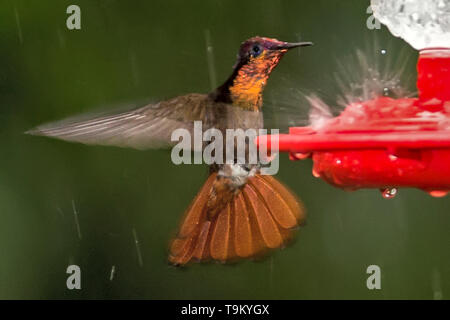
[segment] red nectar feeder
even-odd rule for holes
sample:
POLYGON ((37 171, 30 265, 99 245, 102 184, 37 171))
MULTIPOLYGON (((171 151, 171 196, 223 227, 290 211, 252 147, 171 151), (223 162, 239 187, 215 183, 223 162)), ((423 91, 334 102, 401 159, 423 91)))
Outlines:
MULTIPOLYGON (((418 71, 417 87, 419 91, 419 97, 396 99, 382 97, 372 100, 350 104, 340 115, 326 121, 320 129, 315 130, 311 127, 291 127, 288 134, 279 135, 279 151, 289 152, 292 161, 311 157, 314 163, 313 176, 321 178, 332 185, 348 190, 355 190, 361 188, 378 188, 382 190, 385 197, 395 196, 396 187, 412 187, 421 189, 437 197, 446 195, 450 188, 450 49, 442 50, 425 50, 420 53, 417 67, 418 71)), ((268 143, 269 148, 274 136, 260 136, 257 143, 268 143)))

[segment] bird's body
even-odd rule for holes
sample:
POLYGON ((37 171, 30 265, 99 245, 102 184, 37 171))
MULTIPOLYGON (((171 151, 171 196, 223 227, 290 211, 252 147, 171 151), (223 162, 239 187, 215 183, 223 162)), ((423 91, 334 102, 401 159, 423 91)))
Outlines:
MULTIPOLYGON (((209 94, 188 94, 126 112, 83 120, 73 119, 56 124, 39 127, 30 133, 55 137, 65 140, 89 144, 110 145, 143 149, 160 147, 172 144, 171 135, 174 130, 181 128, 194 132, 194 121, 201 121, 203 130, 214 128, 220 131, 225 139, 227 129, 263 129, 262 104, 262 93, 270 73, 288 49, 310 43, 291 44, 273 39, 255 37, 244 42, 241 46, 237 61, 232 74, 224 84, 209 94)), ((243 258, 256 257, 268 250, 285 245, 292 235, 294 229, 304 217, 303 207, 297 198, 272 176, 260 175, 260 163, 238 163, 236 158, 230 163, 213 163, 210 167, 210 176, 187 210, 177 235, 171 243, 169 260, 176 265, 183 265, 193 260, 203 261, 212 259, 223 262, 243 258)), ((245 147, 246 159, 248 159, 249 148, 248 141, 245 147)))

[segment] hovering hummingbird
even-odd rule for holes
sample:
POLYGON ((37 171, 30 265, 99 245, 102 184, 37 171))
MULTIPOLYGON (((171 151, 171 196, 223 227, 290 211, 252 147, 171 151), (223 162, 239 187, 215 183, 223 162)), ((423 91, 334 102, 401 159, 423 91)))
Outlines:
MULTIPOLYGON (((171 135, 174 129, 183 128, 193 131, 193 121, 201 121, 204 129, 215 128, 224 133, 226 129, 259 129, 263 127, 262 108, 263 102, 262 93, 270 74, 287 51, 293 48, 313 45, 309 42, 290 43, 263 37, 253 37, 242 43, 231 75, 220 87, 208 94, 193 93, 152 104, 131 111, 79 120, 70 120, 41 126, 27 133, 88 144, 107 145, 141 149, 156 148, 172 144, 171 135)), ((292 237, 295 230, 304 219, 305 214, 303 206, 294 194, 272 176, 261 174, 259 164, 240 164, 236 162, 223 164, 214 163, 210 167, 210 175, 186 211, 177 234, 170 244, 169 261, 175 265, 184 265, 192 261, 205 261, 212 260, 225 262, 258 257, 270 250, 284 246, 292 237)))

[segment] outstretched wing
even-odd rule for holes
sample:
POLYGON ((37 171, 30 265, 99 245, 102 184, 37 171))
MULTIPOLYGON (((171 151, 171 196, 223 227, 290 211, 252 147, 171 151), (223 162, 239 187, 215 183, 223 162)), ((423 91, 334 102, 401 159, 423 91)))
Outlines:
POLYGON ((193 132, 194 120, 202 121, 204 130, 212 120, 213 115, 208 105, 208 96, 201 94, 190 94, 138 108, 133 110, 109 115, 89 117, 84 116, 71 118, 62 121, 45 124, 27 132, 28 134, 52 137, 68 141, 77 142, 86 144, 130 147, 138 149, 159 148, 166 147, 176 143, 171 141, 171 135, 174 129, 183 128, 193 132))

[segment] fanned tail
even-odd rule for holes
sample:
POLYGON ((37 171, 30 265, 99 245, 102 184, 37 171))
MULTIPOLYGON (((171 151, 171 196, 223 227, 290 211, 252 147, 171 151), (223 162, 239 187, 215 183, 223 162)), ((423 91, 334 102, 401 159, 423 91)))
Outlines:
POLYGON ((226 193, 231 191, 219 191, 224 194, 216 194, 215 185, 218 181, 217 174, 213 173, 209 177, 187 210, 176 238, 171 242, 169 261, 176 265, 184 265, 192 261, 201 262, 211 260, 225 262, 248 258, 253 258, 261 256, 272 249, 283 247, 291 240, 295 230, 305 217, 305 211, 301 203, 294 194, 272 176, 258 174, 248 179, 247 183, 231 197, 226 193), (227 199, 227 203, 217 213, 211 214, 211 195, 215 198, 227 199))

